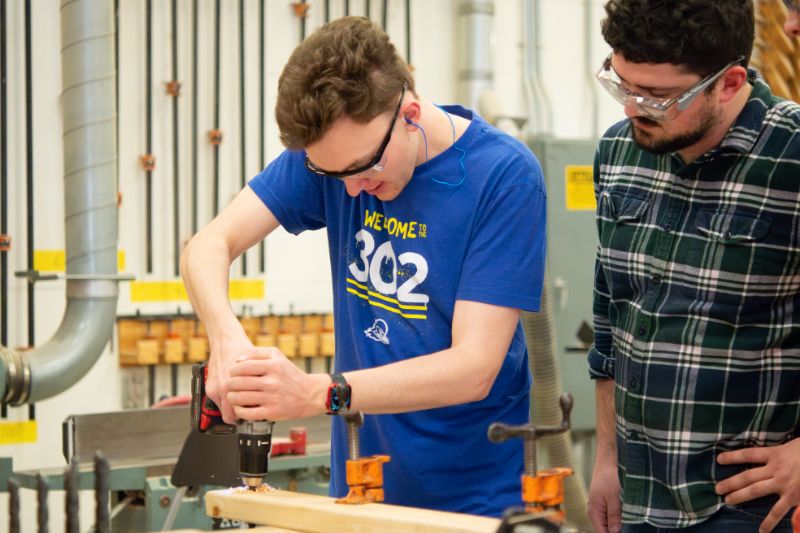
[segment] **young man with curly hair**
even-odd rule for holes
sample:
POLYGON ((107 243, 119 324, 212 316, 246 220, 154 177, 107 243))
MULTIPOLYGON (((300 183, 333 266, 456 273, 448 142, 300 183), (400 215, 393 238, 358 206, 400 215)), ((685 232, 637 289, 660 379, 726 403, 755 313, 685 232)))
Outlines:
MULTIPOLYGON (((225 418, 285 420, 325 413, 363 412, 369 414, 360 433, 361 455, 388 454, 392 460, 384 465, 385 500, 390 503, 495 516, 519 502, 523 455, 520 441, 492 445, 485 431, 494 420, 518 425, 528 420, 531 378, 519 311, 539 309, 544 267, 546 200, 540 165, 526 147, 460 106, 438 107, 418 94, 411 72, 382 30, 364 18, 346 17, 323 25, 294 51, 279 80, 276 118, 286 150, 249 184, 218 217, 192 239, 182 257, 182 273, 194 307, 208 330, 211 348, 209 394, 220 404, 225 418), (326 227, 333 281, 336 346, 334 375, 302 372, 276 348, 254 348, 233 314, 227 299, 228 269, 234 259, 280 226, 293 234, 326 227)), ((331 494, 346 495, 345 466, 348 451, 344 423, 338 416, 333 420, 331 494)))
POLYGON ((675 530, 701 532, 789 531, 790 511, 800 500, 800 105, 775 97, 757 72, 747 68, 755 36, 752 0, 610 0, 601 29, 612 50, 596 77, 623 107, 627 118, 609 129, 599 143, 594 167, 599 241, 594 292, 595 342, 588 356, 592 377, 597 380, 598 442, 589 502, 594 531, 654 532, 675 530))

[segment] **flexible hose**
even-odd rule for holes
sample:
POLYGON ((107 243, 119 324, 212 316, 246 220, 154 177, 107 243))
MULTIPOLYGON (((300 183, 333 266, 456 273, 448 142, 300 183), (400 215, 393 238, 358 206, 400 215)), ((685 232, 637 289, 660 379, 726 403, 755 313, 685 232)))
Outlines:
MULTIPOLYGON (((561 374, 557 359, 557 350, 555 326, 549 276, 546 272, 543 289, 541 309, 539 313, 523 313, 522 321, 525 332, 533 376, 532 413, 532 421, 535 425, 550 426, 557 426, 561 424, 562 415, 558 399, 562 391, 561 374)), ((586 488, 580 475, 565 477, 565 507, 568 522, 581 531, 591 531, 591 525, 588 519, 586 488)), ((571 434, 568 432, 542 438, 549 466, 564 466, 573 468, 573 450, 571 434)))

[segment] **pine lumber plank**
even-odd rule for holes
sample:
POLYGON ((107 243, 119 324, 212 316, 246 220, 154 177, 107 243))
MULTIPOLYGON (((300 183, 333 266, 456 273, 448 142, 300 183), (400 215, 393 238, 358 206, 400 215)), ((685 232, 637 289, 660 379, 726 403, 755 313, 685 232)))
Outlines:
POLYGON ((278 490, 267 492, 247 492, 240 489, 210 491, 206 496, 206 511, 209 516, 242 520, 255 524, 287 528, 308 533, 340 533, 344 531, 356 533, 362 532, 379 533, 495 533, 501 521, 491 518, 384 504, 348 505, 338 504, 330 497, 278 490))

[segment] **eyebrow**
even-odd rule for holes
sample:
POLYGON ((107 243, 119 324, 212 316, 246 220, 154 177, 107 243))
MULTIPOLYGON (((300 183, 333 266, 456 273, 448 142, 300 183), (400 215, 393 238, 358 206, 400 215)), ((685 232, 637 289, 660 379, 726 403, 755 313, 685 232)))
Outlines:
POLYGON ((671 92, 676 90, 680 87, 659 87, 647 86, 632 84, 621 75, 614 69, 613 65, 610 65, 611 68, 620 80, 631 85, 634 85, 638 88, 650 92, 656 91, 671 92))

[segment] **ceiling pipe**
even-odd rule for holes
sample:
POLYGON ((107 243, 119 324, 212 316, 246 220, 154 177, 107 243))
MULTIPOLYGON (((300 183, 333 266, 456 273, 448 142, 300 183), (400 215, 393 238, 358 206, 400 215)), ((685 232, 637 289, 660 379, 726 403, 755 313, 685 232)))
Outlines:
POLYGON ((542 77, 541 68, 541 48, 540 21, 542 17, 540 0, 524 0, 523 28, 525 39, 524 54, 525 58, 524 65, 525 85, 528 104, 528 118, 527 125, 529 137, 540 136, 549 136, 552 132, 552 117, 549 97, 541 81, 542 77))
POLYGON ((61 0, 64 174, 66 273, 66 308, 61 324, 52 338, 43 345, 23 353, 0 346, 0 396, 5 404, 20 405, 49 398, 69 388, 84 376, 98 359, 111 335, 115 318, 118 292, 117 255, 117 210, 114 17, 112 0, 61 0))

